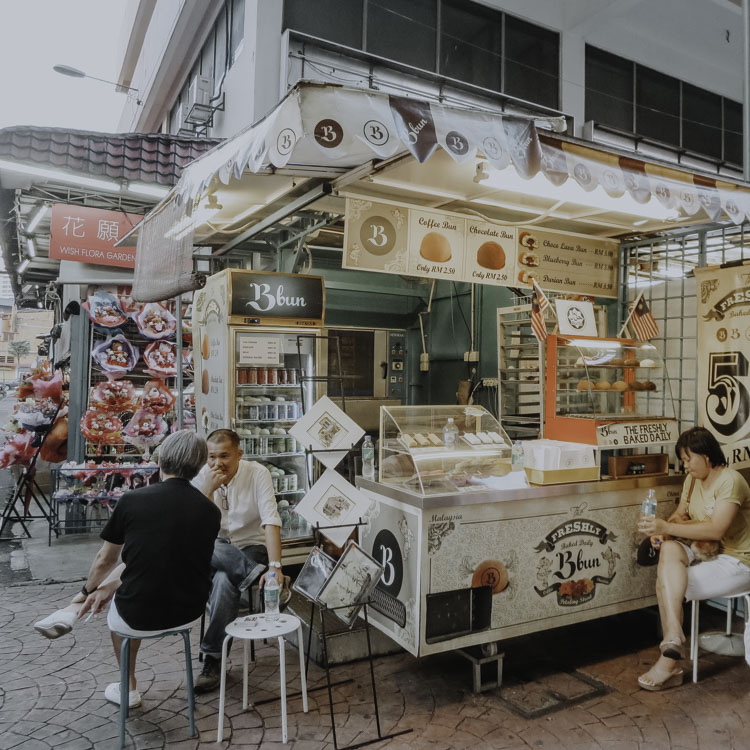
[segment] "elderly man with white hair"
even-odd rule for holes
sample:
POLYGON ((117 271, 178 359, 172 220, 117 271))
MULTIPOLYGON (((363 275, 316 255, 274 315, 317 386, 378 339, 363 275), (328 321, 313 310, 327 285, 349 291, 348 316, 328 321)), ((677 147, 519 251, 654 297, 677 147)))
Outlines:
MULTIPOLYGON (((122 639, 117 633, 131 637, 129 707, 140 705, 141 698, 136 688, 135 667, 136 657, 141 638, 187 627, 201 616, 205 608, 211 584, 211 557, 221 522, 221 512, 204 494, 190 484, 207 460, 206 442, 191 431, 180 431, 169 436, 162 444, 159 453, 161 482, 124 493, 100 535, 104 542, 97 554, 81 592, 70 606, 35 624, 37 630, 48 637, 55 637, 69 631, 76 620, 90 610, 97 614, 109 603, 107 620, 116 657, 119 662, 122 639), (116 565, 121 555, 123 564, 116 565)), ((111 702, 120 704, 120 682, 107 685, 104 695, 111 702)))

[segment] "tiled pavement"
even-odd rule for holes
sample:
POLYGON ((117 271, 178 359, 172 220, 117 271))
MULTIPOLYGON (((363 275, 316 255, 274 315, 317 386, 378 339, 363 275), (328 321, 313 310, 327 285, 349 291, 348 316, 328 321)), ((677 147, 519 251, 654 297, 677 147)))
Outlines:
MULTIPOLYGON (((634 681, 655 656, 653 614, 637 613, 530 636, 507 646, 504 689, 477 695, 470 693, 468 663, 452 654, 416 660, 406 654, 380 658, 376 664, 383 732, 410 727, 413 732, 372 747, 449 749, 456 748, 554 748, 620 750, 683 748, 702 750, 750 750, 750 669, 742 660, 706 655, 702 660, 702 682, 662 693, 639 691, 634 681), (521 718, 518 709, 531 713, 566 695, 573 699, 590 688, 575 675, 584 675, 607 685, 607 692, 534 719, 521 718)), ((0 750, 76 750, 117 747, 117 709, 103 700, 102 687, 118 678, 104 620, 93 620, 57 641, 44 640, 29 627, 35 620, 68 600, 77 584, 19 584, 0 587, 0 750)), ((241 708, 241 679, 237 665, 230 673, 224 743, 216 746, 218 695, 197 696, 198 739, 188 738, 181 641, 165 639, 144 645, 139 656, 138 684, 144 695, 143 707, 134 710, 128 723, 128 747, 181 749, 211 747, 316 750, 333 748, 326 689, 311 692, 309 714, 303 714, 299 697, 289 702, 289 745, 281 745, 279 701, 264 704, 245 713, 241 708)), ((352 679, 334 690, 339 744, 350 744, 376 736, 366 663, 335 668, 334 680, 352 679)), ((260 648, 251 675, 254 700, 278 695, 277 653, 271 645, 260 648)), ((291 691, 298 688, 295 652, 288 646, 287 666, 291 691)), ((323 671, 312 664, 309 684, 312 689, 324 685, 323 671)))

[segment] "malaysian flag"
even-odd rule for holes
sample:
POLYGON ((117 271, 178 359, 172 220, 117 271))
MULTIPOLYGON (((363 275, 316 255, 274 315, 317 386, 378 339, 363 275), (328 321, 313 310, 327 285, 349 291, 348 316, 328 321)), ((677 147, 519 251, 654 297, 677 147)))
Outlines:
POLYGON ((631 304, 631 312, 630 323, 637 339, 641 341, 647 341, 659 335, 659 330, 656 322, 642 294, 633 308, 631 304))
POLYGON ((538 286, 536 281, 532 280, 533 291, 532 298, 531 321, 531 328, 536 338, 541 342, 547 339, 547 332, 544 314, 545 310, 549 307, 549 300, 538 286))

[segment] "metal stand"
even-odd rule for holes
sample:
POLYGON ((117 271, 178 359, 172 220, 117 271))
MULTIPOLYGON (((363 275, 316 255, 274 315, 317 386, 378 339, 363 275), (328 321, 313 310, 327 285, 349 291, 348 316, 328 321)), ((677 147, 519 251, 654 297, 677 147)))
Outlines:
MULTIPOLYGON (((323 664, 326 674, 326 683, 329 700, 329 707, 333 737, 334 750, 353 750, 412 732, 411 728, 383 735, 380 723, 376 683, 370 633, 370 625, 367 610, 370 600, 363 602, 363 612, 372 690, 374 710, 377 730, 377 737, 358 743, 346 746, 340 746, 337 739, 332 687, 351 681, 349 680, 333 683, 331 679, 331 668, 328 657, 327 642, 327 636, 325 624, 325 611, 333 612, 338 609, 348 609, 352 605, 346 605, 339 607, 328 607, 310 598, 311 604, 311 609, 307 643, 307 667, 309 667, 314 617, 316 605, 319 611, 323 652, 323 664)), ((320 533, 322 529, 354 526, 358 527, 365 524, 360 517, 357 523, 320 527, 317 523, 313 530, 314 539, 317 546, 320 542, 320 533)))
POLYGON ((45 430, 44 434, 28 467, 22 467, 22 473, 18 478, 11 498, 6 505, 1 516, 0 531, 0 541, 10 541, 15 537, 2 537, 3 533, 8 525, 13 522, 17 522, 21 524, 26 538, 32 538, 26 522, 31 520, 44 519, 50 524, 52 523, 53 513, 51 501, 42 490, 36 480, 36 463, 42 447, 57 416, 56 411, 50 424, 45 430), (37 516, 29 513, 32 499, 40 512, 37 516), (23 497, 23 513, 19 512, 15 504, 23 497))

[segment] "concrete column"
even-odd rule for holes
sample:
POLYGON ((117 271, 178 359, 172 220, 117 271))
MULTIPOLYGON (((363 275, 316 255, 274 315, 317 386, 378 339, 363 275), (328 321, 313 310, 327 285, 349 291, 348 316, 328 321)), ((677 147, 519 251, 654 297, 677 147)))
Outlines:
POLYGON ((565 114, 574 117, 574 126, 573 135, 580 137, 585 118, 585 42, 583 37, 570 32, 561 32, 561 43, 560 47, 561 61, 560 73, 561 97, 560 108, 565 114))

